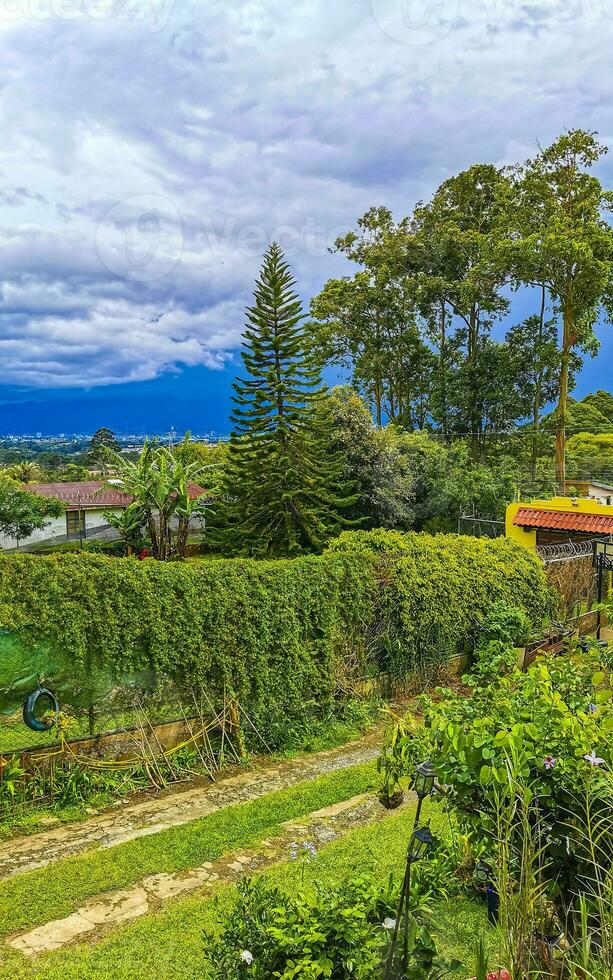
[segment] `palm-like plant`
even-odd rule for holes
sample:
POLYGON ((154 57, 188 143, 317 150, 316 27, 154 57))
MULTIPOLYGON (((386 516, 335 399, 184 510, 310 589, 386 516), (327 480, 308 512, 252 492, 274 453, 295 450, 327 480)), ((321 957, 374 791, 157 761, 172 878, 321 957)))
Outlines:
POLYGON ((199 462, 185 463, 180 456, 173 456, 171 465, 173 489, 174 515, 177 520, 176 543, 176 550, 180 557, 185 557, 189 530, 194 521, 198 521, 200 525, 204 526, 207 503, 204 495, 195 497, 191 495, 190 487, 199 480, 205 468, 199 462))
POLYGON ((41 467, 35 462, 30 460, 24 460, 5 468, 5 473, 13 479, 20 483, 25 484, 40 482, 44 479, 45 474, 41 467))
POLYGON ((107 450, 106 455, 117 475, 107 480, 107 484, 132 496, 131 508, 139 508, 148 529, 151 540, 153 557, 163 561, 177 554, 180 558, 185 556, 188 534, 191 522, 197 517, 203 518, 205 506, 204 495, 193 498, 189 487, 198 481, 206 467, 198 462, 187 462, 182 454, 161 446, 154 440, 147 440, 137 460, 134 462, 111 450, 107 450))

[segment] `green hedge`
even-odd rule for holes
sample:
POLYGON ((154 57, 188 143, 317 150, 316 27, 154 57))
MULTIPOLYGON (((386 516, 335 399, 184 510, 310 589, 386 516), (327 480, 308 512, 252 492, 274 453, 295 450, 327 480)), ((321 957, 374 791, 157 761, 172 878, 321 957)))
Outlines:
POLYGON ((366 633, 381 637, 380 668, 407 671, 424 635, 462 644, 469 641, 491 602, 501 600, 523 607, 534 622, 542 620, 550 598, 540 562, 524 550, 505 541, 483 541, 452 536, 402 535, 391 532, 353 532, 345 534, 322 556, 270 562, 238 559, 169 564, 86 554, 32 555, 0 555, 0 628, 17 629, 23 648, 45 647, 68 658, 71 664, 105 665, 118 676, 148 667, 187 684, 203 680, 214 694, 226 689, 256 707, 296 705, 305 700, 328 701, 333 692, 334 657, 361 657, 366 633))
POLYGON ((422 662, 438 651, 470 650, 492 603, 499 602, 522 608, 533 626, 539 626, 552 611, 552 595, 546 583, 543 565, 535 554, 505 538, 483 539, 447 534, 434 535, 377 530, 373 531, 344 532, 329 548, 329 554, 358 555, 375 557, 380 581, 379 599, 382 616, 388 627, 388 669, 393 675, 406 673, 415 661, 422 662))

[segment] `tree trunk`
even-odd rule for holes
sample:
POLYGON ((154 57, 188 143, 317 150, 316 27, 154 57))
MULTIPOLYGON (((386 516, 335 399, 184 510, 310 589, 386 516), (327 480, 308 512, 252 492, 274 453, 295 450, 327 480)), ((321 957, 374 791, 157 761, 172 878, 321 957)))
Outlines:
POLYGON ((444 298, 441 303, 440 338, 440 355, 439 364, 440 368, 441 398, 441 426, 444 439, 446 439, 448 427, 447 420, 447 385, 446 381, 447 371, 447 366, 446 359, 447 355, 446 344, 446 303, 444 298))
POLYGON ((382 429, 382 387, 378 371, 375 379, 374 392, 375 403, 376 425, 378 429, 382 429))
POLYGON ((158 529, 155 519, 150 509, 147 509, 147 519, 151 541, 153 558, 161 561, 158 529))
POLYGON ((482 449, 480 435, 481 419, 477 417, 477 393, 475 389, 475 380, 474 371, 477 361, 479 334, 479 314, 477 306, 473 304, 470 311, 467 350, 467 359, 469 370, 469 385, 471 409, 469 415, 472 432, 470 438, 472 462, 477 463, 481 461, 482 449))
POLYGON ((569 388, 569 375, 570 355, 573 344, 573 328, 574 312, 572 302, 568 294, 564 303, 563 318, 563 333, 559 397, 557 409, 558 415, 558 420, 556 436, 556 478, 559 491, 563 494, 565 490, 566 473, 565 460, 566 430, 566 419, 569 388))
POLYGON ((382 429, 382 409, 383 393, 382 374, 380 365, 381 349, 381 326, 378 312, 375 316, 375 340, 377 356, 377 362, 374 374, 374 390, 376 417, 376 424, 378 429, 382 429))
MULTIPOLYGON (((533 406, 533 428, 531 454, 531 476, 534 481, 536 476, 538 449, 538 435, 540 423, 541 396, 542 386, 542 371, 538 371, 536 379, 533 406)), ((546 304, 546 290, 542 285, 541 302, 539 324, 539 329, 537 338, 540 352, 542 350, 542 346, 544 327, 544 323, 546 304)))
POLYGON ((177 552, 180 558, 185 558, 186 554, 189 529, 189 519, 181 516, 179 519, 177 531, 177 552))

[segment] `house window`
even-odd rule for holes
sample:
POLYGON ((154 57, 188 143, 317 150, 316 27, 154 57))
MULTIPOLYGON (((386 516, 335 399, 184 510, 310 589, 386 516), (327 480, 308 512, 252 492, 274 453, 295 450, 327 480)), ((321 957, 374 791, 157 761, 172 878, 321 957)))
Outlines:
POLYGON ((85 510, 66 511, 66 530, 68 540, 80 539, 85 537, 85 510))

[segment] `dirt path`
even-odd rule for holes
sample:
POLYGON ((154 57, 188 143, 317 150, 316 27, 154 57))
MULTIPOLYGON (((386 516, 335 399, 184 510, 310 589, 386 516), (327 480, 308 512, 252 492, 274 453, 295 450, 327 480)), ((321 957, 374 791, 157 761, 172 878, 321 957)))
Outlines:
POLYGON ((11 840, 0 846, 0 880, 31 870, 47 866, 63 858, 97 848, 107 848, 195 820, 236 803, 246 802, 331 772, 342 770, 375 759, 379 750, 381 734, 377 727, 358 741, 332 750, 281 762, 254 767, 204 786, 174 793, 168 796, 125 805, 81 823, 62 826, 24 838, 11 840))
POLYGON ((314 843, 316 850, 356 828, 385 820, 390 814, 381 807, 374 793, 364 794, 309 814, 283 825, 283 833, 259 844, 257 850, 246 849, 193 869, 174 874, 165 873, 148 876, 132 887, 93 898, 67 917, 49 922, 27 932, 14 935, 7 940, 8 945, 28 957, 34 957, 80 941, 95 942, 119 924, 135 919, 163 907, 165 903, 177 897, 200 891, 204 896, 220 884, 231 884, 247 874, 263 870, 290 857, 290 844, 295 843, 299 852, 304 842, 314 843))

